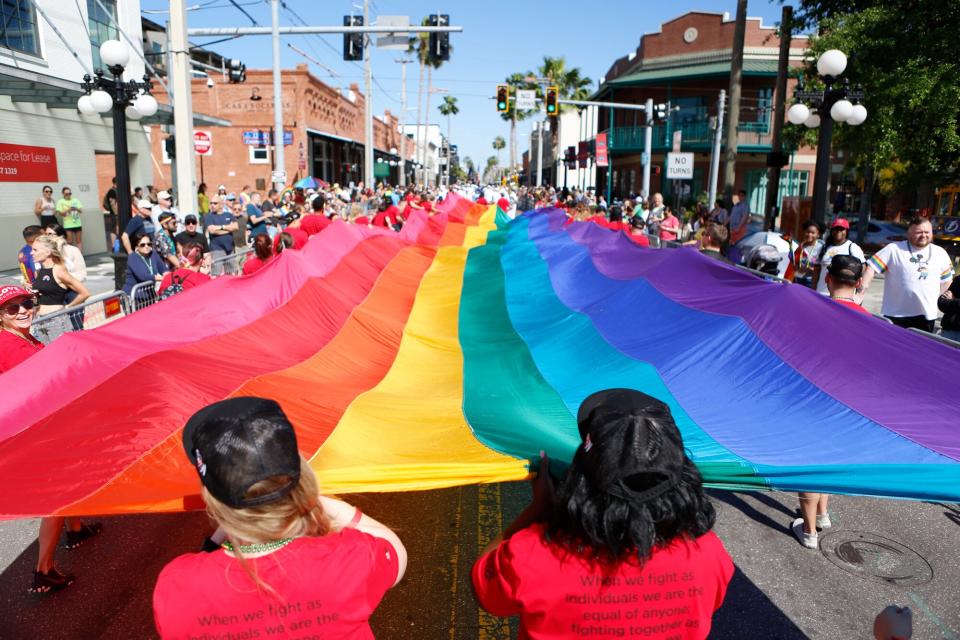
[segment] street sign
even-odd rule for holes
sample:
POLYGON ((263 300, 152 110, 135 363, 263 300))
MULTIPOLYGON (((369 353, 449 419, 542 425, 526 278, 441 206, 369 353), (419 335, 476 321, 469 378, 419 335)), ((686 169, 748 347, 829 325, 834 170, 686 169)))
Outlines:
POLYGON ((608 166, 607 134, 605 132, 597 135, 596 140, 595 154, 596 156, 596 167, 604 167, 608 166))
MULTIPOLYGON (((248 145, 265 146, 273 143, 271 134, 269 130, 244 130, 242 133, 243 144, 248 145)), ((284 130, 283 142, 285 146, 293 144, 293 132, 290 130, 284 130)))
MULTIPOLYGON (((383 49, 404 50, 408 49, 410 38, 408 33, 399 34, 391 33, 387 33, 382 36, 377 38, 376 46, 383 49)), ((375 21, 375 26, 386 26, 409 27, 410 23, 410 16, 378 16, 375 21)))
POLYGON ((667 153, 667 179, 693 179, 694 171, 694 153, 689 152, 685 153, 667 153))
POLYGON ((209 131, 199 130, 195 130, 193 135, 195 154, 201 156, 212 156, 213 152, 212 137, 209 131))
POLYGON ((516 108, 519 110, 532 110, 536 108, 536 90, 516 90, 516 108))
POLYGON ((286 184, 287 179, 287 175, 285 171, 273 171, 271 180, 275 184, 286 184))
POLYGON ((682 130, 677 130, 673 132, 672 141, 672 153, 679 153, 681 149, 682 134, 682 130))

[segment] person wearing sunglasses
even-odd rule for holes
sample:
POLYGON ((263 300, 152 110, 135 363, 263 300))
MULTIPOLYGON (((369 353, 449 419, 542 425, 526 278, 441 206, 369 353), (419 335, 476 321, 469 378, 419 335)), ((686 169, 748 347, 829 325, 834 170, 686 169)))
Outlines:
POLYGON ((64 187, 62 190, 62 198, 56 203, 56 210, 63 220, 62 225, 67 233, 67 239, 69 243, 78 247, 82 252, 82 221, 81 217, 83 209, 83 205, 80 200, 73 195, 71 187, 64 187))
POLYGON ((56 202, 53 198, 53 187, 46 185, 42 187, 42 195, 35 203, 34 211, 39 220, 39 227, 44 228, 50 224, 58 222, 56 214, 56 202))
MULTIPOLYGON (((39 307, 31 291, 15 285, 0 286, 0 375, 41 351, 44 345, 30 334, 31 325, 39 307)), ((67 528, 66 548, 73 549, 101 531, 102 527, 100 523, 83 524, 78 518, 48 517, 41 520, 38 550, 39 556, 34 579, 29 591, 33 593, 47 593, 60 590, 70 585, 75 579, 74 575, 60 573, 54 566, 54 555, 65 524, 67 528)))
MULTIPOLYGON (((125 282, 123 290, 129 295, 135 285, 145 282, 161 282, 170 265, 153 250, 153 243, 150 237, 141 231, 134 235, 132 243, 134 250, 128 258, 125 282)), ((152 292, 144 292, 144 296, 152 297, 152 292)))
POLYGON ((33 287, 39 294, 39 305, 38 315, 42 316, 69 307, 79 306, 91 295, 82 282, 72 275, 68 269, 59 245, 55 236, 40 235, 34 239, 32 246, 32 257, 37 267, 33 287), (76 296, 70 296, 72 291, 76 296))

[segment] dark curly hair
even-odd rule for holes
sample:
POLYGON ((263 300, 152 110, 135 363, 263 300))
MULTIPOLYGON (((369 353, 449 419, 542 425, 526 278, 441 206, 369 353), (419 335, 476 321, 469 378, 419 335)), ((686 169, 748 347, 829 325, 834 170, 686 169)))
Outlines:
MULTIPOLYGON (((714 507, 704 493, 699 470, 685 453, 681 436, 666 405, 635 390, 607 390, 600 394, 621 394, 613 403, 626 397, 631 402, 639 400, 644 406, 612 406, 604 397, 579 423, 584 442, 578 447, 572 463, 557 488, 555 505, 546 527, 546 539, 571 554, 601 563, 617 563, 634 557, 642 563, 650 557, 654 549, 682 536, 696 538, 710 531, 716 519, 714 507)), ((593 394, 583 405, 599 394, 593 394)))

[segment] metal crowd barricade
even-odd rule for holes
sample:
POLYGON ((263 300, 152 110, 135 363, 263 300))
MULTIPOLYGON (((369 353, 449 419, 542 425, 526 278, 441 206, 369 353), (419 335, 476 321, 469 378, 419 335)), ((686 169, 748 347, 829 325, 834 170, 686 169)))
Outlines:
POLYGON ((242 267, 247 258, 253 251, 252 247, 244 247, 243 249, 237 250, 234 253, 214 259, 211 264, 211 273, 215 274, 232 275, 238 275, 242 273, 242 267))
POLYGON ((158 301, 157 287, 158 283, 154 281, 147 281, 137 284, 132 288, 129 294, 130 312, 133 313, 153 304, 158 301))
POLYGON ((949 339, 941 335, 936 334, 924 331, 923 330, 911 327, 908 330, 915 333, 957 349, 960 349, 960 342, 949 339))
POLYGON ((125 316, 133 311, 128 296, 122 291, 114 291, 91 297, 82 304, 36 318, 32 324, 31 333, 44 344, 48 344, 63 334, 76 331, 93 329, 125 316))

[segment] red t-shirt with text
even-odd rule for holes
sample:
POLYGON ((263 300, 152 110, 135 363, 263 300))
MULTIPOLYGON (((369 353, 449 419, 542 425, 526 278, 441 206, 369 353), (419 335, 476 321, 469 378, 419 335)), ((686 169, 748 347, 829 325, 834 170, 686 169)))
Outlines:
POLYGON ((321 537, 299 538, 271 554, 248 560, 262 581, 272 587, 281 598, 259 590, 236 559, 221 551, 183 555, 170 562, 160 573, 153 595, 155 624, 162 639, 231 638, 309 638, 370 640, 374 638, 368 620, 385 593, 396 581, 399 569, 397 554, 389 542, 350 528, 321 537))
POLYGON ((708 637, 714 611, 720 607, 734 570, 733 562, 717 536, 710 532, 695 540, 680 538, 655 551, 645 563, 631 561, 608 567, 589 563, 585 559, 567 554, 543 540, 543 525, 535 525, 517 533, 475 563, 472 576, 476 596, 484 609, 497 616, 521 615, 519 640, 540 640, 582 637, 596 638, 639 637, 654 639, 699 640, 708 637))

